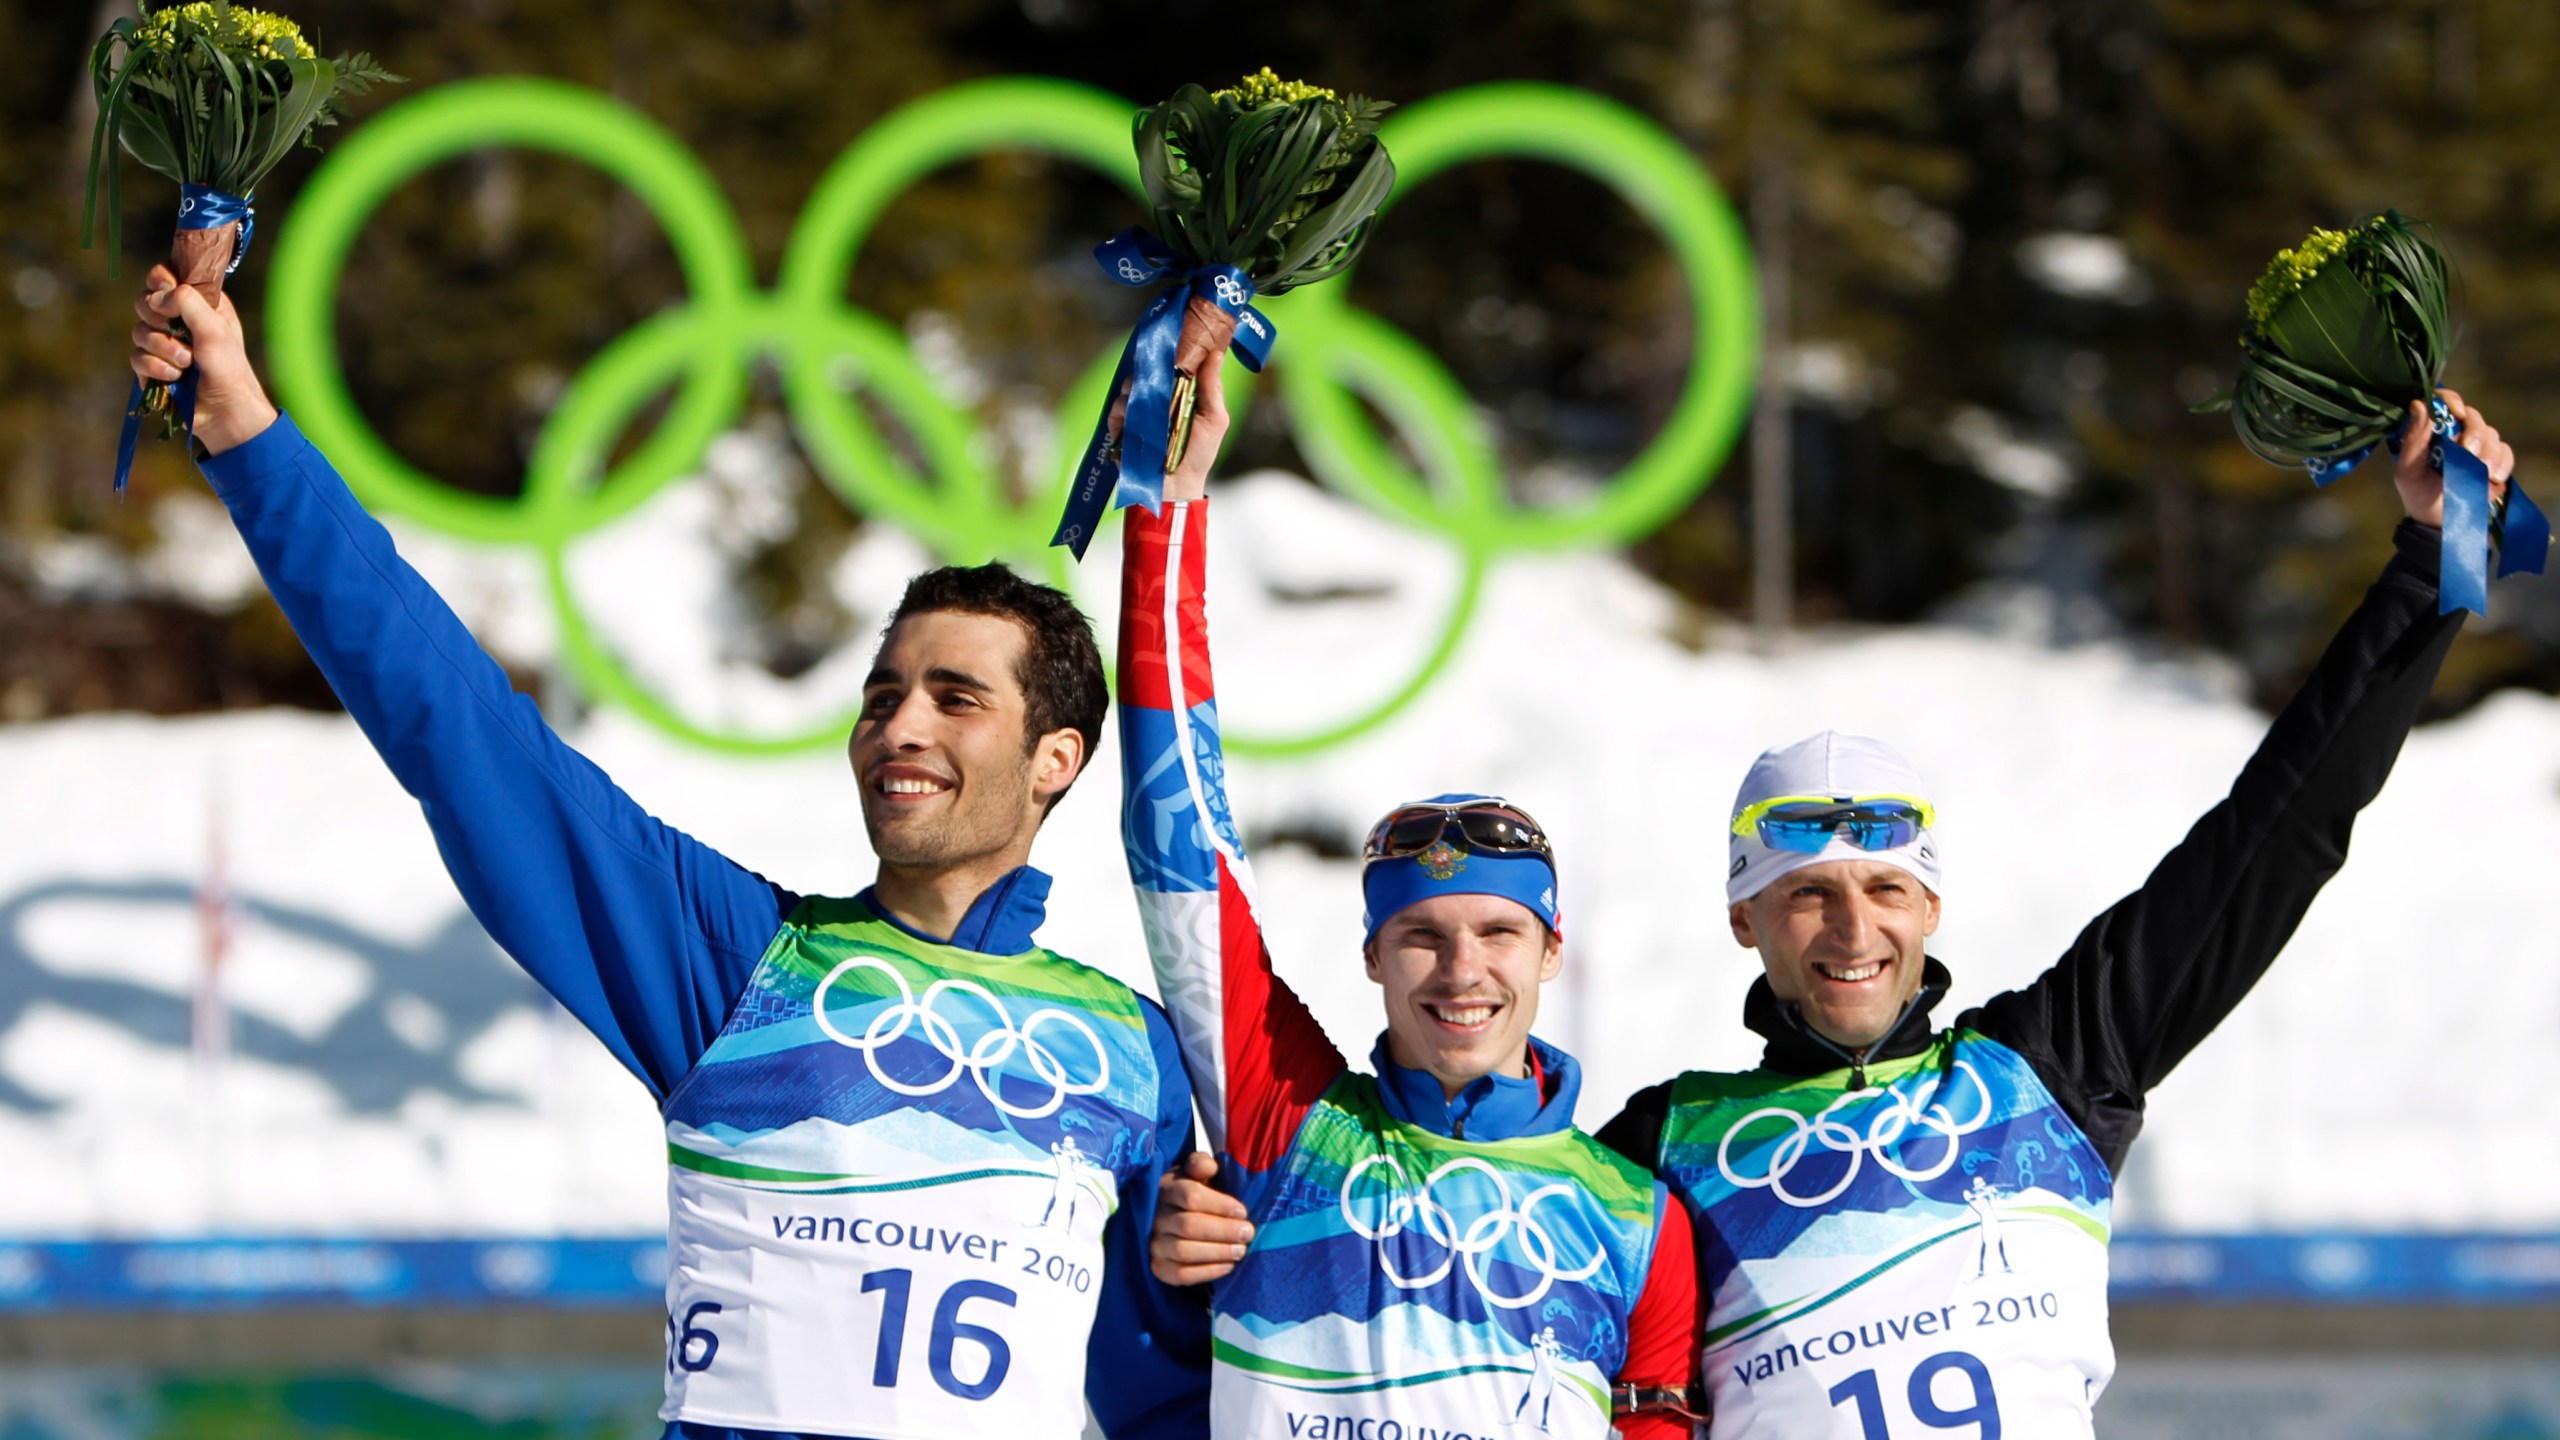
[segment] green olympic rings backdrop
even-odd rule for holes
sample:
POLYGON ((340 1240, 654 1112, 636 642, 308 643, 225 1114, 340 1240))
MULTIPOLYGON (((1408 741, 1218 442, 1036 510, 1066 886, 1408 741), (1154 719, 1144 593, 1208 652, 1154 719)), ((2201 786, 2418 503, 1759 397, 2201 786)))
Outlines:
MULTIPOLYGON (((554 81, 510 78, 450 83, 389 108, 335 148, 306 186, 276 249, 268 312, 273 380, 303 428, 369 506, 466 540, 531 546, 543 559, 571 674, 585 690, 693 743, 744 754, 841 744, 853 715, 790 735, 740 735, 699 724, 645 688, 591 627, 572 595, 565 561, 570 543, 623 515, 700 464, 710 442, 739 418, 757 358, 776 363, 797 437, 818 474, 859 512, 895 523, 949 562, 1003 558, 1063 580, 1062 552, 1046 547, 1086 425, 1102 404, 1117 348, 1106 349, 1062 402, 1046 488, 1017 504, 977 452, 975 419, 935 388, 895 326, 844 303, 844 282, 871 227, 896 195, 934 169, 989 150, 1044 150, 1084 163, 1137 193, 1128 101, 1052 79, 999 79, 956 86, 900 108, 845 150, 826 173, 790 237, 776 289, 761 292, 734 211, 698 158, 643 114, 599 93, 554 81), (460 492, 419 471, 383 443, 349 396, 334 340, 335 295, 354 240, 386 196, 423 170, 481 147, 522 147, 582 159, 626 186, 664 226, 688 284, 688 298, 609 343, 566 389, 538 435, 520 496, 508 500, 460 492), (673 387, 674 399, 646 442, 609 467, 611 449, 644 406, 673 387), (896 417, 929 473, 920 475, 850 396, 857 389, 896 417)), ((1519 508, 1504 495, 1496 445, 1468 394, 1418 342, 1349 303, 1347 282, 1306 288, 1267 306, 1285 334, 1273 365, 1302 454, 1324 484, 1388 515, 1447 537, 1463 557, 1462 579, 1426 663, 1395 691, 1338 723, 1297 735, 1229 737, 1239 754, 1305 754, 1370 730, 1423 692, 1457 650, 1491 559, 1507 551, 1625 543, 1656 529, 1710 481, 1738 432, 1756 360, 1757 311, 1749 251, 1722 195, 1694 158, 1648 119, 1585 91, 1502 83, 1455 91, 1394 111, 1382 134, 1399 167, 1398 193, 1467 160, 1512 156, 1551 161, 1589 174, 1625 198, 1663 235, 1687 277, 1695 352, 1679 405, 1661 433, 1600 492, 1571 506, 1519 508), (1417 474, 1372 422, 1365 398, 1422 460, 1417 474)), ((1255 380, 1234 367, 1229 384, 1240 406, 1255 380)))

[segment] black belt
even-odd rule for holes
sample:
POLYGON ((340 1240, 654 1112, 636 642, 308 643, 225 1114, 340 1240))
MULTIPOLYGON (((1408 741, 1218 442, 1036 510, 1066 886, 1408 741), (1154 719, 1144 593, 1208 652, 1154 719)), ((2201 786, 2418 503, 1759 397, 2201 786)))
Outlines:
POLYGON ((1648 1386, 1621 1383, 1613 1386, 1611 1392, 1613 1419, 1648 1412, 1666 1412, 1702 1424, 1709 1418, 1709 1407, 1703 1386, 1695 1385, 1684 1387, 1648 1386))

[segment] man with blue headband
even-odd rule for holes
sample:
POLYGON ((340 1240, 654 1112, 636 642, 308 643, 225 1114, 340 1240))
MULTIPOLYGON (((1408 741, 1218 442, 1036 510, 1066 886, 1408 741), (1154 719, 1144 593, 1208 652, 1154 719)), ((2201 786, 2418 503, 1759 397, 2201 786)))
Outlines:
MULTIPOLYGON (((1692 1072, 1638 1093, 1599 1137, 1668 1182, 1694 1222, 1704 1315, 1701 1366, 1714 1437, 2090 1436, 2094 1403, 2114 1370, 2106 1307, 2113 1180, 2141 1126, 2146 1095, 2234 1009, 2274 960, 2344 856, 2357 813, 2379 792, 2458 632, 2462 612, 2438 613, 2442 478, 2412 444, 2394 474, 2406 511, 2392 558, 2232 786, 2138 889, 2093 921, 2046 974, 1938 1026, 1930 1017, 1951 976, 1926 948, 1943 908, 1937 806, 1913 764, 1882 741, 1827 732, 1762 753, 1742 782, 1727 827, 1728 925, 1763 964, 1742 1018, 1766 1043, 1760 1066, 1742 1073, 1692 1072)), ((1170 1180, 1153 1247, 1159 1278, 1192 1284, 1220 1274, 1253 1222, 1195 1183, 1170 1180)), ((2444 391, 2470 449, 2502 488, 2514 455, 2476 410, 2444 391)))
POLYGON ((1449 793, 1397 807, 1376 824, 1364 845, 1365 969, 1382 990, 1387 1025, 1365 1071, 1353 1069, 1270 964, 1251 870, 1225 794, 1205 616, 1206 469, 1227 424, 1213 355, 1202 377, 1189 450, 1160 512, 1128 511, 1120 647, 1125 843, 1158 980, 1191 1073, 1222 1179, 1260 1230, 1213 1296, 1212 1435, 1360 1440, 1521 1433, 1602 1439, 1615 1419, 1638 1440, 1668 1440, 1684 1431, 1697 1341, 1696 1269, 1688 1217, 1650 1174, 1571 1126, 1581 1073, 1572 1057, 1532 1036, 1541 989, 1562 967, 1556 872, 1546 835, 1524 810, 1497 796, 1449 793))

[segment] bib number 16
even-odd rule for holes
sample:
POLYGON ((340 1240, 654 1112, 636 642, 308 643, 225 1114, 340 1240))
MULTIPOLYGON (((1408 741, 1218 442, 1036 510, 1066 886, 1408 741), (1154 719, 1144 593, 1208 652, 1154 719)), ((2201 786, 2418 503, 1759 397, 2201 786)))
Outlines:
MULTIPOLYGON (((977 1299, 1011 1308, 1017 1303, 1016 1291, 984 1280, 961 1280, 945 1289, 933 1309, 926 1362, 934 1384, 953 1396, 970 1401, 985 1400, 1000 1387, 1010 1368, 1010 1349, 1003 1337, 988 1327, 960 1320, 960 1306, 977 1299), (983 1352, 985 1359, 975 1379, 960 1379, 954 1356, 964 1342, 983 1352)), ((875 1387, 895 1389, 899 1381, 913 1272, 904 1268, 869 1272, 860 1284, 862 1293, 883 1293, 881 1325, 871 1379, 875 1387)))
MULTIPOLYGON (((1009 1373, 1011 1358, 1009 1343, 994 1329, 960 1319, 961 1306, 977 1300, 1010 1308, 1019 1300, 1016 1291, 984 1280, 961 1280, 945 1289, 933 1307, 928 1334, 926 1365, 934 1384, 949 1394, 968 1401, 985 1400, 996 1392, 1009 1373), (962 1377, 960 1355, 965 1344, 984 1357, 972 1367, 975 1378, 962 1377)), ((882 1294, 880 1330, 872 1362, 871 1381, 876 1388, 896 1389, 903 1368, 907 1322, 914 1282, 913 1270, 901 1268, 869 1272, 860 1283, 862 1294, 882 1294)), ((689 1307, 681 1318, 669 1314, 669 1369, 696 1373, 709 1370, 719 1352, 720 1341, 709 1320, 724 1308, 716 1302, 700 1302, 689 1307)))
MULTIPOLYGON (((2002 1425, 1992 1382, 1983 1361, 1971 1353, 1952 1351, 1930 1356, 1912 1369, 1906 1396, 1913 1417, 1925 1428, 1946 1430, 1976 1426, 1976 1440, 2001 1440, 2002 1425), (1938 1377, 1946 1371, 1959 1371, 1971 1393, 1969 1402, 1953 1409, 1939 1403, 1936 1387, 1938 1377)), ((1853 1405, 1861 1426, 1861 1440, 1891 1440, 1876 1372, 1871 1369, 1856 1373, 1830 1388, 1828 1395, 1833 1406, 1853 1405)))

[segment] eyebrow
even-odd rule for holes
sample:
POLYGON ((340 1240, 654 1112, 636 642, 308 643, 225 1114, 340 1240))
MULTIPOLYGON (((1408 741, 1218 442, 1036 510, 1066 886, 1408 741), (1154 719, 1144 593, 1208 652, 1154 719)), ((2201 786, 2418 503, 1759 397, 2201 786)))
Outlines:
POLYGON ((968 673, 947 667, 938 666, 928 670, 923 677, 928 684, 955 685, 979 691, 992 693, 995 688, 992 684, 968 673))
MULTIPOLYGON (((926 684, 954 685, 992 694, 996 688, 988 682, 966 672, 948 667, 936 666, 925 672, 923 679, 926 684)), ((865 678, 862 687, 866 691, 884 685, 903 684, 903 677, 885 665, 875 667, 865 678)))

